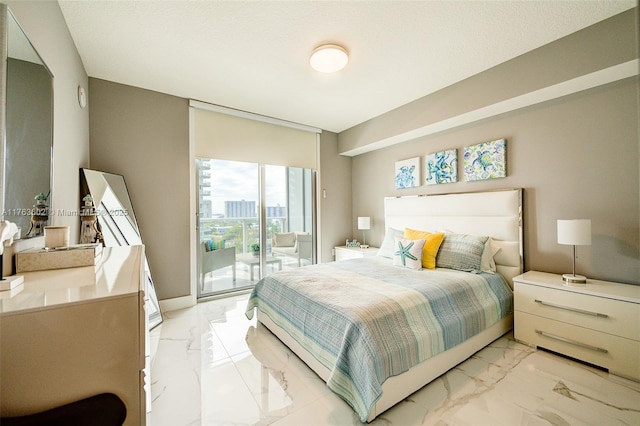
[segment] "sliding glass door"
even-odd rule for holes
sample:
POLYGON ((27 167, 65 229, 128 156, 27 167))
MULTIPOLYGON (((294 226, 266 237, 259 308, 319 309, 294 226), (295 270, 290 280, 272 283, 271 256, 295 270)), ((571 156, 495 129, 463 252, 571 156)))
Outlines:
POLYGON ((313 175, 312 170, 245 162, 201 158, 197 160, 198 224, 198 297, 203 298, 251 288, 260 278, 280 270, 315 263, 313 175))

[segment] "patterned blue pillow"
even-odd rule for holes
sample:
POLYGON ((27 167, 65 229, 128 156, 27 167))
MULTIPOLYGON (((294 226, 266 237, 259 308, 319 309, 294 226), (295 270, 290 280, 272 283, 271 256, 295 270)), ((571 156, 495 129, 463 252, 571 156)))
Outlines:
POLYGON ((425 243, 425 239, 414 240, 395 237, 395 248, 393 260, 393 264, 397 266, 407 267, 408 268, 418 270, 422 269, 422 258, 423 248, 425 243))
POLYGON ((446 234, 444 239, 439 249, 436 259, 436 267, 441 268, 446 268, 469 272, 478 273, 481 271, 481 260, 484 249, 484 245, 488 238, 487 236, 477 236, 462 234, 446 234))
POLYGON ((205 251, 207 252, 214 251, 220 249, 224 249, 225 247, 225 240, 221 239, 214 239, 210 240, 206 240, 203 242, 205 247, 205 251))

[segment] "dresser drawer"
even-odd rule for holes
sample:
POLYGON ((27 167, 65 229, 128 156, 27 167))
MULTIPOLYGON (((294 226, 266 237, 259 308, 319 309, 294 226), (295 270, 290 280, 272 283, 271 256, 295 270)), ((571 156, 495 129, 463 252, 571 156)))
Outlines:
POLYGON ((612 373, 640 380, 640 342, 600 332, 554 320, 516 311, 514 328, 516 339, 527 344, 548 349, 608 369, 612 373))
POLYGON ((516 311, 524 312, 543 317, 568 323, 633 340, 640 341, 640 304, 555 289, 539 286, 524 284, 516 282, 514 296, 516 311))

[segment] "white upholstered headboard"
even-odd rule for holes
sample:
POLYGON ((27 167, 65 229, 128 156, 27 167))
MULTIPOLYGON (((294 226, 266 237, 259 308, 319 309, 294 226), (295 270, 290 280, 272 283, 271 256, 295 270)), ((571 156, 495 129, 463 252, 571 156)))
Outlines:
POLYGON ((461 233, 491 236, 501 249, 495 256, 497 271, 506 278, 509 285, 513 286, 512 278, 523 273, 522 189, 510 189, 484 192, 461 193, 440 195, 426 195, 385 198, 385 227, 402 230, 406 227, 414 229, 433 232, 446 230, 461 233))

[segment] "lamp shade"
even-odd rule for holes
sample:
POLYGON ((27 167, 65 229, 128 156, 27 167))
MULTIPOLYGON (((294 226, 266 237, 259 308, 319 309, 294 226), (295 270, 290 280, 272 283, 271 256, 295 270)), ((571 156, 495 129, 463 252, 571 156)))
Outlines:
POLYGON ((361 230, 369 230, 370 228, 370 217, 358 217, 358 229, 361 230))
POLYGON ((591 221, 588 219, 577 219, 573 220, 557 220, 557 238, 558 244, 573 245, 591 245, 591 221))

